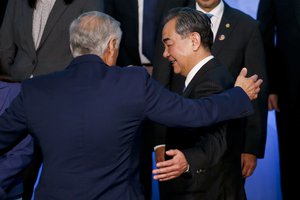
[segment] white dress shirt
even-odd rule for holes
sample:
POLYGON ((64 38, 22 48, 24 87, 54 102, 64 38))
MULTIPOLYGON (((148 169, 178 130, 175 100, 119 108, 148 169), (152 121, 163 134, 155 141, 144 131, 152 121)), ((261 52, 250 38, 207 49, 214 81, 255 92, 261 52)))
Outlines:
POLYGON ((187 87, 190 82, 196 74, 202 67, 204 65, 209 61, 215 57, 211 55, 203 59, 194 67, 192 69, 188 74, 185 81, 185 88, 187 87))
MULTIPOLYGON (((211 18, 212 27, 211 28, 215 39, 220 23, 223 15, 224 9, 224 4, 222 0, 221 0, 219 4, 212 10, 209 13, 213 15, 211 18)), ((204 13, 207 13, 207 12, 202 9, 196 2, 196 9, 204 13)))
POLYGON ((138 0, 138 17, 139 15, 138 20, 138 35, 139 49, 139 53, 141 61, 141 63, 150 63, 149 59, 147 59, 145 55, 142 52, 142 38, 143 32, 142 34, 143 28, 143 19, 144 5, 143 7, 144 3, 144 0, 138 0))
POLYGON ((34 10, 33 15, 32 31, 32 35, 35 47, 35 49, 37 49, 40 43, 44 30, 47 20, 56 0, 37 0, 36 7, 34 10))

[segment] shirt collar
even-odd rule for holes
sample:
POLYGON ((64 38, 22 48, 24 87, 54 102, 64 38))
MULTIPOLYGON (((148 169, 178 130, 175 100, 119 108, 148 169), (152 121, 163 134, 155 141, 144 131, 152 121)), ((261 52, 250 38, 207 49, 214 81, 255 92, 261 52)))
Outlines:
MULTIPOLYGON (((222 0, 221 0, 219 4, 212 10, 209 13, 216 17, 221 18, 223 14, 224 10, 224 4, 222 0)), ((196 1, 196 9, 204 13, 208 13, 202 9, 197 3, 196 1)))
POLYGON ((209 61, 215 57, 211 55, 203 59, 195 65, 192 69, 188 74, 185 81, 185 87, 189 86, 188 85, 195 75, 202 67, 204 65, 209 61))

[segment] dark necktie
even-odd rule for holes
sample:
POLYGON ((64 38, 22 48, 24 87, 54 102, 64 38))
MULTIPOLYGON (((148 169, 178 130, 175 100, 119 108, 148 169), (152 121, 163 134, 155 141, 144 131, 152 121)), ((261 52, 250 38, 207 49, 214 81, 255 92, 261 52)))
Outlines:
POLYGON ((213 14, 207 13, 204 14, 211 20, 211 17, 212 19, 213 14))
POLYGON ((154 21, 155 23, 155 8, 158 1, 156 0, 144 0, 143 19, 142 39, 142 51, 145 56, 151 61, 152 61, 153 57, 155 41, 155 37, 156 27, 154 21))

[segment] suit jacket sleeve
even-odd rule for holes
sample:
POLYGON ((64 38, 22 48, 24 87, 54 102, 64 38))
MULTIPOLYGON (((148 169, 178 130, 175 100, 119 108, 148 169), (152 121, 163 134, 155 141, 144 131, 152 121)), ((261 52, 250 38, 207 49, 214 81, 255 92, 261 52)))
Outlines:
POLYGON ((283 66, 279 64, 280 59, 280 55, 277 55, 275 47, 275 33, 276 25, 275 8, 272 0, 260 0, 257 15, 257 19, 259 20, 260 24, 260 28, 262 35, 266 56, 266 64, 269 81, 270 93, 273 94, 278 94, 278 86, 275 84, 278 82, 280 75, 280 68, 278 67, 283 66))
POLYGON ((265 146, 266 142, 267 120, 268 109, 267 105, 268 97, 268 82, 266 69, 265 62, 265 54, 262 40, 260 31, 257 23, 255 23, 253 30, 245 48, 245 65, 249 70, 250 75, 256 73, 264 80, 264 84, 262 85, 260 93, 258 98, 252 102, 255 111, 253 115, 247 117, 247 121, 245 131, 245 142, 243 152, 253 154, 260 158, 264 157, 265 146))
POLYGON ((248 97, 242 89, 238 87, 228 90, 226 92, 209 97, 201 98, 203 99, 193 100, 187 99, 182 97, 177 94, 171 92, 159 85, 156 81, 148 80, 146 84, 145 93, 146 108, 145 113, 149 119, 172 127, 178 126, 187 127, 185 126, 196 127, 207 126, 222 121, 234 118, 240 118, 253 113, 253 109, 250 101, 248 97))
POLYGON ((0 190, 1 190, 5 193, 4 191, 8 189, 14 185, 15 179, 19 178, 20 174, 24 169, 30 162, 33 154, 33 142, 31 136, 27 136, 27 137, 15 146, 14 148, 4 155, 0 157, 0 190))
MULTIPOLYGON (((28 165, 31 159, 33 152, 33 145, 31 137, 27 136, 26 138, 19 143, 17 145, 4 155, 0 157, 0 199, 4 199, 6 194, 7 189, 13 186, 14 182, 18 179, 22 170, 28 165)), ((10 102, 11 102, 19 92, 19 84, 15 83, 6 83, 0 81, 0 113, 2 113, 6 107, 8 107, 10 102)))
POLYGON ((19 141, 20 141, 28 135, 28 131, 27 122, 25 115, 25 110, 23 102, 23 92, 21 91, 19 95, 13 100, 11 104, 0 117, 0 155, 7 151, 7 147, 8 148, 13 144, 19 141))

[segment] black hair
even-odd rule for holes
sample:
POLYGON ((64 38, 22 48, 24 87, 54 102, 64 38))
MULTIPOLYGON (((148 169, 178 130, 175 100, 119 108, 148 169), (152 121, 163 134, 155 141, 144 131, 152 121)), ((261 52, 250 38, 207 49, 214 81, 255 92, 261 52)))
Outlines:
POLYGON ((176 23, 175 28, 177 33, 183 37, 187 37, 189 33, 195 32, 199 33, 201 37, 202 45, 206 48, 211 49, 211 48, 213 44, 213 34, 211 28, 211 23, 210 19, 207 15, 200 11, 187 7, 178 7, 170 10, 164 19, 164 25, 169 21, 175 18, 176 18, 176 23))

